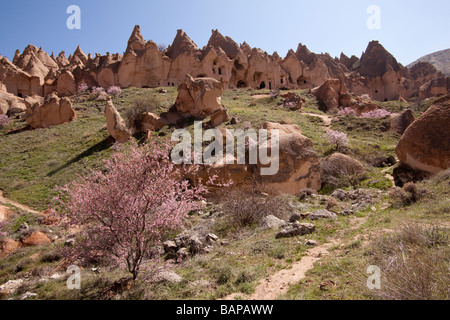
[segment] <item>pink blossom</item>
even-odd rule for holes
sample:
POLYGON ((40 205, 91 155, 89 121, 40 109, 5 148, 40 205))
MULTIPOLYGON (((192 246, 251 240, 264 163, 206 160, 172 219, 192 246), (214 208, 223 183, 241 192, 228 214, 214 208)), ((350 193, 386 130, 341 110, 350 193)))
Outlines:
POLYGON ((9 124, 10 120, 8 116, 6 115, 0 115, 0 128, 4 127, 9 124))
POLYGON ((335 145, 337 149, 341 148, 342 147, 348 146, 348 138, 347 134, 344 133, 339 131, 332 130, 328 130, 325 135, 325 137, 328 141, 330 144, 335 145))
POLYGON ((383 109, 377 109, 372 111, 364 113, 361 114, 361 118, 383 118, 392 114, 388 111, 383 109))
POLYGON ((93 93, 98 96, 106 94, 105 93, 105 89, 101 87, 92 87, 92 93, 93 93))
POLYGON ((113 96, 115 97, 119 96, 122 92, 122 89, 118 86, 111 86, 107 91, 108 94, 113 96))
POLYGON ((60 189, 59 195, 55 198, 57 211, 67 216, 69 226, 79 227, 81 231, 77 236, 75 246, 65 250, 65 254, 72 259, 80 258, 101 259, 108 259, 109 262, 125 268, 137 279, 143 259, 152 259, 156 264, 154 250, 170 232, 180 227, 186 214, 201 207, 199 201, 203 200, 202 194, 206 193, 206 188, 200 183, 195 187, 191 186, 188 181, 181 179, 180 169, 169 160, 170 145, 151 141, 149 145, 139 147, 135 144, 127 147, 123 146, 111 156, 110 160, 105 161, 105 171, 95 171, 73 183, 60 189))
POLYGON ((341 109, 338 113, 338 115, 345 116, 357 116, 357 112, 352 108, 351 107, 347 107, 343 109, 341 109))
POLYGON ((78 86, 78 89, 79 93, 83 93, 87 91, 89 88, 88 84, 84 82, 82 83, 78 86))

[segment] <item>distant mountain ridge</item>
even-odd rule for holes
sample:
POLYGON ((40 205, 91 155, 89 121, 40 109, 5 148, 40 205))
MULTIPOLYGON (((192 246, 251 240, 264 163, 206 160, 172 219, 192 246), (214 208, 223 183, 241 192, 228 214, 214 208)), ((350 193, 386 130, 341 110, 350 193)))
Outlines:
POLYGON ((450 49, 446 49, 448 50, 444 50, 433 53, 425 56, 421 58, 407 66, 409 68, 413 67, 413 66, 419 62, 427 62, 433 65, 438 71, 442 72, 445 76, 450 76, 450 49))

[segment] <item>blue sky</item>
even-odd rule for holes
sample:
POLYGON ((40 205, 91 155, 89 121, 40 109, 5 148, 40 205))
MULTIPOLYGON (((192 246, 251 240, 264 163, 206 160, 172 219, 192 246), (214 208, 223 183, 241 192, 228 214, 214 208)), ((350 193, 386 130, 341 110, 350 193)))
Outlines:
POLYGON ((56 56, 63 49, 67 56, 74 51, 79 43, 85 53, 123 53, 134 25, 139 24, 144 38, 160 43, 171 44, 178 28, 183 29, 200 48, 206 45, 213 29, 218 29, 224 35, 228 35, 239 43, 246 41, 253 47, 258 47, 270 53, 277 51, 283 58, 289 49, 296 49, 300 41, 315 53, 327 52, 336 57, 342 51, 348 55, 356 54, 359 58, 370 40, 379 40, 401 63, 405 65, 428 53, 450 48, 450 0, 368 0, 275 0, 233 0, 219 1, 211 0, 169 1, 137 0, 120 1, 116 0, 22 0, 3 2, 0 14, 0 54, 12 58, 16 49, 22 50, 29 44, 33 44, 50 53, 54 51, 56 56), (78 5, 81 9, 81 30, 70 30, 65 26, 69 16, 66 12, 68 5, 78 5), (369 15, 366 11, 370 5, 378 5, 381 10, 381 30, 370 30, 365 26, 369 15))

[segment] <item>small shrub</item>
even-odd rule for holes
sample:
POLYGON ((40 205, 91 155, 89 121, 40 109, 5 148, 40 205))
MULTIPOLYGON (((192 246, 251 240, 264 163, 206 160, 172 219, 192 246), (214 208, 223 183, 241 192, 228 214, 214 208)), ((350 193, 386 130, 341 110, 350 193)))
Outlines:
POLYGON ((61 253, 57 251, 53 251, 51 252, 46 253, 41 257, 40 261, 46 263, 50 263, 58 261, 62 259, 63 257, 61 253))
POLYGON ((242 270, 238 275, 236 280, 235 283, 239 285, 239 284, 250 283, 255 280, 255 275, 251 272, 247 270, 242 270))
POLYGON ((448 243, 448 229, 433 227, 413 225, 406 225, 395 234, 375 242, 371 248, 373 260, 373 264, 379 266, 382 272, 382 284, 381 289, 373 292, 380 297, 389 300, 450 300, 450 274, 449 270, 450 250, 448 243))
POLYGON ((162 106, 155 96, 149 96, 145 97, 139 96, 132 101, 132 106, 127 111, 125 117, 128 127, 139 131, 142 118, 142 114, 148 112, 154 112, 156 108, 162 106))
POLYGON ((101 87, 93 87, 92 89, 92 93, 98 97, 102 95, 105 95, 105 89, 101 87))
POLYGON ((286 201, 279 196, 263 196, 257 191, 253 191, 231 190, 222 205, 222 211, 228 226, 236 228, 255 227, 259 225, 264 217, 271 215, 282 217, 289 209, 286 201))
POLYGON ((233 271, 231 267, 229 266, 222 266, 224 267, 220 267, 215 270, 216 277, 216 281, 218 285, 223 285, 228 284, 231 280, 232 282, 233 272, 233 271))
POLYGON ((108 94, 112 96, 117 97, 122 93, 122 89, 118 86, 112 86, 108 88, 107 93, 108 94))
POLYGON ((332 158, 325 159, 321 162, 321 166, 322 182, 324 186, 327 186, 331 189, 343 188, 351 186, 351 187, 356 188, 360 186, 361 182, 366 177, 366 173, 364 167, 360 163, 353 161, 348 160, 348 158, 342 157, 336 157, 332 158))
POLYGON ((7 233, 2 230, 5 228, 6 224, 5 222, 0 222, 0 238, 2 237, 6 237, 7 235, 7 233))
POLYGON ((164 52, 166 50, 167 46, 166 44, 160 43, 158 44, 157 45, 158 49, 160 52, 164 52))
POLYGON ((402 187, 404 188, 397 188, 399 187, 393 189, 389 192, 389 196, 393 205, 396 206, 408 206, 421 200, 428 192, 424 189, 418 189, 415 183, 409 182, 402 187))
POLYGON ((316 194, 316 191, 309 188, 307 188, 303 190, 297 195, 297 198, 301 201, 303 201, 310 197, 314 194, 316 194))

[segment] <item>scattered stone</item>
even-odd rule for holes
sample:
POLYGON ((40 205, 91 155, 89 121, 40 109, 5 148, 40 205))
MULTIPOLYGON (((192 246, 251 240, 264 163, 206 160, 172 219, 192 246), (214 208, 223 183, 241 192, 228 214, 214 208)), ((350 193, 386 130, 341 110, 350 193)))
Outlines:
POLYGON ((297 212, 295 213, 290 217, 289 222, 293 223, 300 220, 306 219, 309 215, 309 213, 303 213, 297 212))
POLYGON ((172 271, 168 270, 164 270, 159 272, 154 276, 153 282, 158 283, 164 282, 171 283, 179 283, 184 280, 183 279, 181 276, 172 271))
POLYGON ((337 215, 334 213, 324 209, 323 210, 319 210, 309 214, 308 218, 311 220, 330 219, 334 220, 337 219, 337 215))
POLYGON ((27 223, 25 222, 23 223, 19 226, 19 227, 16 232, 20 233, 21 232, 25 232, 29 230, 29 227, 27 223))
POLYGON ((24 280, 22 279, 19 279, 15 280, 11 280, 0 286, 0 298, 3 297, 5 297, 9 295, 14 294, 19 287, 24 283, 24 280))
POLYGON ((303 224, 296 222, 289 227, 285 229, 276 235, 276 239, 285 238, 289 238, 297 236, 301 236, 313 233, 315 230, 315 226, 307 223, 303 224))
POLYGON ((184 261, 190 258, 190 254, 187 248, 182 248, 177 251, 176 256, 177 261, 184 261))
POLYGON ((203 253, 203 245, 202 243, 197 236, 191 236, 188 241, 189 253, 193 256, 203 253))
POLYGON ((140 128, 142 132, 146 132, 148 131, 155 132, 161 130, 167 123, 159 116, 153 113, 149 112, 141 114, 141 119, 140 128))
POLYGON ((264 217, 261 222, 260 225, 261 228, 270 229, 274 229, 282 227, 286 227, 286 226, 288 223, 287 222, 276 217, 272 215, 271 215, 264 217))
POLYGON ((187 75, 184 82, 178 87, 178 96, 175 105, 176 110, 179 112, 191 115, 200 119, 204 119, 218 111, 224 110, 224 109, 221 103, 221 98, 223 91, 223 87, 222 83, 212 78, 198 78, 196 79, 189 75, 187 75))
POLYGON ((70 239, 65 240, 64 245, 67 247, 71 247, 75 245, 76 240, 74 238, 70 238, 70 239))
POLYGON ((178 248, 177 244, 173 241, 167 241, 163 243, 164 251, 166 253, 173 254, 177 252, 178 248))
POLYGON ((306 246, 318 246, 318 242, 314 240, 307 240, 305 243, 306 246))
POLYGON ((214 234, 211 233, 206 236, 206 243, 211 245, 212 244, 217 243, 215 242, 219 241, 219 237, 214 234))
POLYGON ((226 110, 218 110, 211 115, 211 119, 210 124, 212 127, 216 127, 220 125, 229 121, 230 120, 230 116, 228 114, 226 110))
POLYGON ((21 296, 20 300, 27 300, 32 298, 36 298, 38 295, 35 293, 27 292, 21 296))

